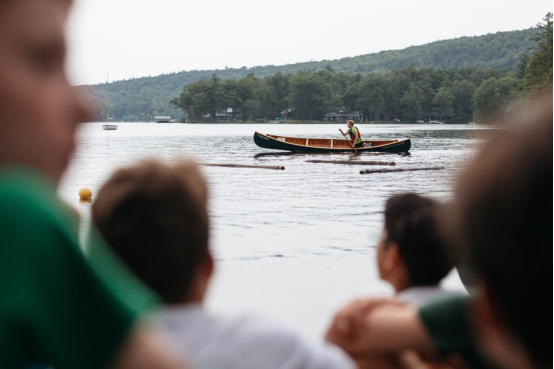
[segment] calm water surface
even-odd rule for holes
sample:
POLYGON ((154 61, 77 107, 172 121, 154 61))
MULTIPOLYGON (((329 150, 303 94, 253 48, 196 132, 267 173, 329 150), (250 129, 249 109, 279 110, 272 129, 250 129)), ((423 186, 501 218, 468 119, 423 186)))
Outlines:
MULTIPOLYGON (((319 155, 255 156, 270 151, 256 147, 252 138, 254 131, 294 136, 340 138, 338 130, 346 125, 297 125, 275 124, 231 125, 120 123, 118 131, 103 131, 99 122, 81 126, 77 154, 62 182, 60 194, 64 200, 77 207, 86 224, 90 218, 90 204, 79 204, 77 193, 80 187, 89 186, 95 195, 112 170, 145 157, 171 161, 190 156, 201 162, 282 165, 286 167, 285 171, 236 168, 203 167, 210 186, 210 210, 212 218, 212 234, 211 245, 217 261, 216 272, 207 303, 214 310, 229 313, 250 311, 279 320, 314 338, 323 332, 334 310, 354 296, 390 294, 389 287, 378 280, 375 265, 375 245, 378 239, 383 219, 383 206, 387 198, 396 193, 411 191, 443 200, 451 198, 451 189, 457 173, 473 155, 485 127, 460 125, 359 125, 364 139, 382 139, 408 137, 412 139, 411 156, 390 154, 364 154, 351 159, 394 161, 398 168, 444 166, 446 170, 390 173, 359 175, 362 166, 305 163, 310 159, 346 159, 352 155, 319 155)), ((452 274, 445 283, 454 288, 461 288, 457 276, 452 274)))

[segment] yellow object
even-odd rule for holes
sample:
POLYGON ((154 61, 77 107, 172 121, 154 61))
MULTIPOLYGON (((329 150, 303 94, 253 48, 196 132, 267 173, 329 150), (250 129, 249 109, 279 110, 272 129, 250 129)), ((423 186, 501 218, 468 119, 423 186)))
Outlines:
POLYGON ((81 200, 85 200, 88 201, 92 200, 92 192, 88 187, 84 187, 79 190, 79 196, 81 200))

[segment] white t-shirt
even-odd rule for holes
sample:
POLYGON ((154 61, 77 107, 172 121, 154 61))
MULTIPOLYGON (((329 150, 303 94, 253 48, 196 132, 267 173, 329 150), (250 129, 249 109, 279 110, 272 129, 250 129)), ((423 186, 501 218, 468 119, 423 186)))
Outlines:
POLYGON ((451 294, 455 294, 455 291, 445 289, 440 286, 421 286, 419 287, 411 287, 400 292, 395 296, 398 300, 418 306, 428 302, 433 299, 451 294))
POLYGON ((354 365, 344 352, 332 345, 323 343, 318 345, 309 343, 293 332, 274 324, 246 316, 242 316, 235 318, 227 318, 209 314, 196 304, 191 304, 180 307, 172 307, 164 309, 155 319, 172 339, 176 349, 197 369, 314 369, 318 368, 327 369, 353 369, 354 365))

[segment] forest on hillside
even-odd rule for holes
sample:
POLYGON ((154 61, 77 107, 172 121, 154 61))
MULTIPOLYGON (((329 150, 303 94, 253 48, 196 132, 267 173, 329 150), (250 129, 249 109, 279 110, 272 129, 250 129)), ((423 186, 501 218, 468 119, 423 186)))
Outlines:
POLYGON ((506 86, 505 93, 511 94, 521 82, 513 74, 502 71, 470 68, 445 70, 408 68, 398 69, 382 75, 372 74, 363 75, 359 74, 351 75, 336 71, 329 67, 319 72, 301 71, 294 74, 283 74, 279 72, 271 77, 259 78, 252 74, 240 79, 222 80, 215 74, 210 78, 187 85, 178 98, 174 99, 173 103, 188 112, 187 121, 194 122, 222 120, 216 117, 231 108, 231 115, 227 118, 234 121, 271 120, 277 118, 312 121, 321 120, 327 112, 339 112, 362 111, 364 121, 393 121, 414 122, 433 115, 438 119, 456 123, 466 123, 473 120, 472 98, 480 85, 489 80, 506 86), (283 118, 282 111, 289 114, 283 118))
POLYGON ((292 74, 277 73, 273 76, 261 78, 252 73, 243 78, 222 80, 217 74, 185 86, 180 95, 172 100, 172 104, 188 112, 188 122, 217 121, 257 121, 283 119, 306 121, 322 120, 327 112, 357 112, 359 119, 366 121, 396 121, 409 122, 439 120, 448 123, 493 122, 515 107, 520 99, 552 82, 552 14, 548 13, 531 39, 534 43, 533 48, 520 56, 515 71, 480 69, 474 67, 447 69, 405 67, 383 74, 372 73, 351 75, 328 66, 320 71, 303 70, 292 74))
MULTIPOLYGON (((340 75, 356 77, 372 73, 376 76, 398 69, 413 67, 417 69, 435 69, 439 70, 473 68, 509 71, 516 72, 518 62, 534 44, 530 38, 536 34, 536 28, 518 31, 502 32, 475 37, 464 37, 456 39, 433 42, 425 45, 411 47, 401 50, 394 50, 334 60, 292 64, 280 66, 261 66, 249 68, 228 68, 221 70, 199 70, 167 74, 155 77, 147 77, 82 87, 97 103, 97 118, 105 121, 108 115, 116 120, 135 121, 149 121, 154 115, 171 115, 179 118, 181 111, 169 103, 173 98, 179 95, 186 85, 208 78, 215 74, 222 80, 243 78, 253 74, 258 80, 278 74, 291 75, 303 71, 314 74, 330 68, 340 75)), ((422 109, 427 110, 429 104, 424 101, 422 109)))

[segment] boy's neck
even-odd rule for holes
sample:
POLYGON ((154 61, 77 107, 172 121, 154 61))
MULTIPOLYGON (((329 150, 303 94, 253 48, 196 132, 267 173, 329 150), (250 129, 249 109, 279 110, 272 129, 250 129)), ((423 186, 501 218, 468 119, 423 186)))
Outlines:
POLYGON ((412 287, 412 285, 408 277, 407 278, 407 273, 398 273, 395 275, 391 276, 388 278, 388 282, 392 285, 396 293, 399 293, 407 289, 412 287))

